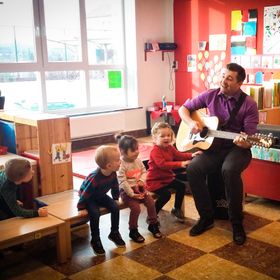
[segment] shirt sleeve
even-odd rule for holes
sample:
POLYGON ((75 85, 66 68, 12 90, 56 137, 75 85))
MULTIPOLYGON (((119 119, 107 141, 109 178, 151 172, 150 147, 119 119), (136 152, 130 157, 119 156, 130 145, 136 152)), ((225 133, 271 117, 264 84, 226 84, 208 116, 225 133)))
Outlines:
MULTIPOLYGON (((256 133, 257 131, 257 126, 259 122, 259 115, 258 111, 257 104, 256 102, 252 102, 248 105, 248 109, 246 115, 244 119, 244 132, 249 135, 252 135, 256 133)), ((248 95, 247 98, 249 98, 248 95)))
POLYGON ((167 161, 161 154, 158 150, 159 149, 154 149, 151 151, 151 155, 150 155, 153 160, 155 164, 158 168, 167 170, 180 168, 181 166, 181 161, 167 161))
POLYGON ((78 210, 81 210, 86 209, 86 203, 88 199, 91 195, 93 191, 92 182, 93 181, 88 179, 90 178, 88 176, 83 182, 81 186, 79 191, 79 195, 80 197, 78 202, 77 205, 78 210))
POLYGON ((16 192, 17 188, 15 184, 7 181, 3 184, 7 184, 1 188, 1 195, 7 205, 12 213, 17 217, 26 217, 24 218, 38 217, 39 215, 37 210, 25 209, 20 206, 17 202, 17 196, 16 192))
POLYGON ((179 151, 174 147, 172 145, 172 149, 174 157, 175 160, 182 161, 191 160, 192 158, 192 154, 187 152, 183 153, 185 152, 181 152, 179 151))
POLYGON ((202 108, 206 108, 207 106, 207 102, 206 102, 210 92, 206 91, 204 92, 203 92, 196 97, 195 97, 192 99, 190 99, 186 100, 184 104, 182 105, 186 108, 191 112, 195 111, 202 108))
POLYGON ((145 166, 141 160, 140 159, 141 173, 140 180, 145 183, 146 181, 147 171, 145 167, 145 166))
POLYGON ((117 174, 115 174, 115 176, 112 182, 111 191, 112 198, 115 200, 118 200, 119 198, 120 193, 119 190, 119 185, 117 177, 117 174))

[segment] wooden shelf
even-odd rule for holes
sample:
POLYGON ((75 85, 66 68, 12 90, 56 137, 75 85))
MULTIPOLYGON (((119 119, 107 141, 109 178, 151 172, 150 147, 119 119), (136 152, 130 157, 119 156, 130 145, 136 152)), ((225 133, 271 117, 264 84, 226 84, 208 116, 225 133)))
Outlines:
POLYGON ((147 53, 151 53, 160 52, 162 53, 162 61, 164 61, 164 53, 167 52, 173 52, 176 50, 156 50, 158 51, 150 50, 144 50, 144 60, 147 61, 147 53))
POLYGON ((260 116, 260 123, 275 125, 280 125, 280 107, 276 107, 272 108, 267 108, 259 110, 260 116))
POLYGON ((45 195, 68 190, 73 188, 72 162, 64 162, 57 164, 52 164, 52 157, 51 153, 53 144, 71 142, 70 137, 70 126, 69 117, 52 114, 20 112, 8 111, 0 112, 0 119, 14 123, 14 128, 16 147, 16 152, 19 156, 28 150, 38 150, 39 178, 41 195, 45 195))

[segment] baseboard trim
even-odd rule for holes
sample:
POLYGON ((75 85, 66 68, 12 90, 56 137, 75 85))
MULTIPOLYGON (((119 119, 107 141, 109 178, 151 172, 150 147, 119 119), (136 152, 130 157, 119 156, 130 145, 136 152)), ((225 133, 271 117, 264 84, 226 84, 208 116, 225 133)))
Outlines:
MULTIPOLYGON (((89 148, 93 146, 96 146, 111 143, 115 143, 115 133, 110 134, 109 132, 108 134, 104 135, 94 135, 91 137, 84 138, 78 139, 73 139, 71 140, 72 144, 72 151, 75 151, 84 149, 89 148)), ((144 129, 143 130, 139 130, 124 132, 121 134, 126 134, 131 135, 137 138, 147 136, 147 131, 148 130, 144 129)))

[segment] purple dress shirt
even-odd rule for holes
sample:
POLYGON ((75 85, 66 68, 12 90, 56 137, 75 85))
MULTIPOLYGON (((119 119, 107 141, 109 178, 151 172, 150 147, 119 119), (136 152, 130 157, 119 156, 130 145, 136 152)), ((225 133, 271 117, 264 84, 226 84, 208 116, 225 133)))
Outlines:
MULTIPOLYGON (((234 107, 239 98, 242 91, 240 89, 235 95, 230 97, 226 97, 220 90, 220 88, 216 89, 213 89, 203 92, 199 95, 191 100, 187 100, 183 105, 185 107, 191 112, 203 108, 207 108, 210 116, 217 116, 220 124, 224 123, 230 118, 230 113, 234 107)), ((251 135, 257 132, 258 116, 258 110, 256 102, 249 96, 246 97, 244 101, 240 108, 240 109, 235 118, 226 130, 238 133, 243 132, 249 135, 251 135)))

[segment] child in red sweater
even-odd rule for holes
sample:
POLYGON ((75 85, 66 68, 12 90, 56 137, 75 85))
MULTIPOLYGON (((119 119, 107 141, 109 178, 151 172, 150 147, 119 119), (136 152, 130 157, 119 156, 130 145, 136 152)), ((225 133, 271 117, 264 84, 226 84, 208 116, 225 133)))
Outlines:
POLYGON ((179 152, 173 145, 174 141, 174 133, 169 124, 162 122, 157 122, 153 127, 151 131, 153 139, 154 146, 150 154, 150 158, 148 164, 149 165, 146 182, 148 190, 157 194, 158 198, 155 204, 157 213, 161 210, 164 205, 171 199, 171 189, 174 189, 176 193, 174 207, 171 211, 171 214, 176 217, 179 222, 184 222, 184 216, 181 208, 185 193, 185 184, 181 181, 177 179, 173 169, 185 168, 194 156, 202 152, 188 153, 179 152))

